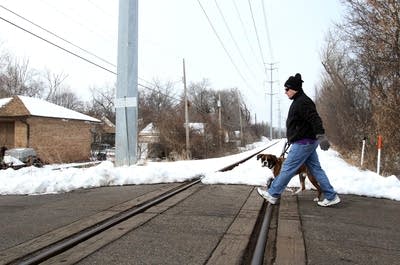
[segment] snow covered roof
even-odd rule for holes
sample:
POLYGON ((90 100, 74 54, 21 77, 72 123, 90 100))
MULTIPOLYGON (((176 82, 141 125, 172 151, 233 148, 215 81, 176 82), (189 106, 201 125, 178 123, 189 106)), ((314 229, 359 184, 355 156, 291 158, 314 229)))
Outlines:
POLYGON ((103 116, 101 119, 106 125, 110 127, 115 128, 115 126, 107 117, 103 116))
POLYGON ((202 134, 204 134, 205 128, 205 124, 203 123, 189 123, 189 128, 191 128, 193 130, 200 132, 202 134))
POLYGON ((4 106, 5 105, 6 105, 10 102, 12 98, 4 98, 0 99, 0 108, 4 106))
POLYGON ((13 101, 16 97, 20 99, 25 107, 28 111, 30 115, 35 116, 56 118, 67 119, 80 120, 98 122, 102 122, 95 118, 89 116, 55 104, 46 101, 41 99, 24 96, 17 96, 13 98, 6 98, 0 99, 0 109, 6 106, 13 101))
POLYGON ((158 133, 158 131, 155 127, 153 123, 149 123, 145 128, 140 131, 143 133, 158 133))

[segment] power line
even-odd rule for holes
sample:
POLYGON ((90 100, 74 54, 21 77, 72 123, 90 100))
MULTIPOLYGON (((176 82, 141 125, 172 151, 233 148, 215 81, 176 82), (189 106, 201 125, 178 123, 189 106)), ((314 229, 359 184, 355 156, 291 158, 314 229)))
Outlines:
POLYGON ((261 46, 260 39, 258 33, 257 27, 255 21, 253 12, 252 7, 250 1, 251 0, 248 0, 248 2, 250 10, 253 23, 254 29, 255 29, 255 33, 257 38, 257 41, 260 52, 262 59, 264 67, 265 74, 267 77, 267 73, 265 67, 265 62, 263 52, 261 46))
POLYGON ((112 66, 116 67, 116 65, 106 60, 87 50, 78 46, 62 37, 48 30, 41 26, 26 18, 7 8, 2 5, 0 5, 0 7, 11 13, 24 20, 43 30, 48 33, 54 36, 59 39, 60 39, 77 48, 80 50, 85 52, 108 64, 112 66))
MULTIPOLYGON (((183 100, 166 94, 154 88, 138 83, 138 86, 142 87, 149 90, 157 93, 178 102, 178 104, 183 100)), ((199 106, 193 102, 191 102, 192 106, 196 109, 198 113, 204 114, 207 115, 211 113, 204 111, 201 106, 199 106)), ((145 82, 156 87, 157 87, 157 85, 144 79, 139 77, 139 79, 140 79, 145 82)))
POLYGON ((240 22, 245 36, 253 55, 256 59, 256 61, 258 57, 256 55, 252 45, 251 44, 249 37, 247 33, 247 31, 242 18, 240 14, 240 12, 235 0, 233 0, 234 8, 235 6, 236 13, 238 17, 240 22))
MULTIPOLYGON (((24 31, 48 43, 64 51, 81 59, 96 66, 113 74, 117 75, 117 73, 99 65, 85 58, 58 45, 53 43, 54 42, 49 41, 42 37, 35 34, 28 30, 0 16, 0 19, 24 31)), ((179 101, 179 99, 174 98, 170 96, 164 94, 159 91, 156 91, 156 90, 142 84, 138 83, 138 86, 157 92, 174 100, 179 101)), ((141 78, 139 78, 146 82, 150 84, 154 84, 141 78)))
MULTIPOLYGON (((39 0, 42 2, 64 16, 76 24, 84 28, 90 32, 93 33, 98 36, 107 41, 114 41, 110 36, 103 34, 103 32, 96 31, 86 26, 79 21, 68 15, 52 4, 51 4, 47 1, 43 0, 39 0)), ((74 12, 74 10, 70 8, 68 9, 74 12)))
POLYGON ((266 35, 267 37, 268 43, 270 50, 271 62, 275 61, 274 60, 273 52, 272 47, 271 40, 269 32, 269 26, 268 28, 267 18, 265 10, 265 5, 263 0, 261 0, 262 4, 263 14, 264 18, 264 22, 266 31, 266 35))
MULTIPOLYGON (((0 16, 0 18, 4 21, 34 36, 35 37, 40 39, 62 50, 83 60, 102 69, 114 74, 117 75, 117 73, 98 64, 92 61, 61 46, 50 41, 45 38, 38 35, 0 16)), ((87 53, 92 55, 113 66, 116 66, 111 63, 80 47, 50 31, 31 21, 14 12, 9 9, 4 7, 5 6, 0 5, 0 7, 28 22, 43 30, 52 35, 66 42, 87 53)), ((233 61, 233 60, 214 28, 212 24, 210 19, 199 1, 198 1, 210 24, 221 43, 225 51, 238 72, 242 78, 247 85, 246 79, 241 75, 241 73, 233 61)), ((193 104, 200 112, 207 113, 203 111, 197 105, 193 104)), ((152 89, 148 87, 138 83, 138 85, 148 89, 152 89)), ((179 100, 178 99, 171 97, 175 100, 179 100)), ((228 24, 227 26, 230 31, 228 24)), ((227 25, 226 21, 225 22, 227 25)))
POLYGON ((113 19, 116 18, 102 8, 100 7, 92 1, 90 0, 85 0, 102 12, 111 18, 113 19))
POLYGON ((251 87, 248 83, 246 79, 245 79, 237 66, 234 61, 230 54, 226 48, 222 40, 218 34, 209 17, 207 13, 201 3, 200 0, 197 0, 210 25, 213 30, 214 33, 218 39, 223 48, 225 52, 229 58, 232 64, 242 79, 248 87, 251 87))
POLYGON ((231 30, 219 5, 217 2, 217 0, 214 0, 220 15, 221 15, 223 21, 234 43, 237 50, 238 50, 239 54, 241 57, 243 61, 249 70, 249 71, 253 76, 255 79, 256 77, 254 73, 251 69, 243 55, 239 46, 235 39, 231 30))
MULTIPOLYGON (((157 93, 163 96, 171 99, 175 101, 178 101, 177 105, 178 104, 182 101, 182 99, 178 99, 172 96, 166 95, 168 94, 163 93, 160 91, 150 87, 143 85, 139 83, 138 86, 142 87, 149 90, 157 93)), ((192 102, 191 104, 195 109, 197 112, 198 113, 207 115, 211 114, 209 113, 204 110, 199 106, 192 102)), ((145 80, 143 81, 147 82, 151 84, 151 83, 145 80)))
POLYGON ((6 19, 2 17, 0 17, 0 19, 22 30, 54 46, 64 51, 81 59, 104 70, 108 72, 112 73, 116 75, 117 73, 104 67, 85 58, 79 55, 60 46, 28 30, 6 19))
MULTIPOLYGON (((174 97, 161 92, 161 91, 158 90, 154 88, 152 88, 148 86, 138 83, 138 86, 145 88, 149 90, 157 93, 171 99, 175 101, 181 101, 181 99, 178 99, 174 97)), ((155 86, 156 86, 156 85, 149 82, 140 78, 141 79, 146 82, 155 86)))

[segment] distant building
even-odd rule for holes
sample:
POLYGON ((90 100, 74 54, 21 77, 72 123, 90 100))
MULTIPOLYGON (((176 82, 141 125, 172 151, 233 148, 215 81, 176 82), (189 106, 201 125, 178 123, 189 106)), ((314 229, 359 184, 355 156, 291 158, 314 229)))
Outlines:
POLYGON ((149 123, 146 127, 141 130, 138 135, 138 153, 140 159, 156 158, 160 158, 165 157, 165 154, 163 150, 164 149, 160 144, 160 134, 159 130, 155 127, 154 123, 149 123))
POLYGON ((139 143, 158 143, 160 140, 160 134, 159 130, 155 127, 153 123, 149 123, 146 127, 139 132, 138 139, 139 143))
MULTIPOLYGON (((205 125, 207 124, 203 123, 189 123, 189 127, 192 131, 201 135, 204 135, 205 133, 205 125)), ((184 125, 185 127, 185 124, 184 125)))
POLYGON ((115 146, 115 132, 116 126, 107 118, 102 116, 101 121, 102 123, 92 127, 92 133, 93 137, 92 144, 107 144, 111 147, 115 146))
POLYGON ((7 148, 26 147, 31 147, 35 149, 38 156, 46 163, 55 163, 68 162, 87 161, 90 156, 92 137, 92 129, 95 124, 99 124, 101 121, 92 117, 83 114, 48 102, 40 99, 21 96, 14 96, 14 97, 0 99, 0 146, 6 146, 7 148))

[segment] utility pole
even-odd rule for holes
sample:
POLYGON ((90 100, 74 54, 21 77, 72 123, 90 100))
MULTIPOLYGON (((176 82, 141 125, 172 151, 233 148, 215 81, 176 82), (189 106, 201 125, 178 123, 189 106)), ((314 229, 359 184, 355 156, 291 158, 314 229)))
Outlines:
POLYGON ((118 47, 117 83, 115 104, 116 112, 116 137, 115 141, 116 149, 116 166, 131 165, 135 164, 137 160, 137 120, 138 112, 137 107, 138 61, 138 0, 120 0, 119 5, 118 47))
POLYGON ((221 110, 221 101, 220 92, 218 95, 218 100, 217 104, 219 117, 218 116, 219 124, 219 147, 221 150, 222 146, 222 127, 221 110))
POLYGON ((184 94, 185 113, 185 123, 186 141, 186 158, 189 159, 190 159, 190 150, 189 131, 189 121, 188 106, 187 93, 186 78, 185 63, 185 59, 183 59, 183 76, 184 94))
POLYGON ((272 140, 273 136, 273 123, 272 125, 273 119, 272 121, 273 113, 273 107, 272 109, 273 101, 273 83, 276 81, 273 81, 273 70, 275 70, 278 68, 273 68, 273 65, 277 64, 275 63, 270 63, 270 68, 266 70, 270 70, 270 81, 266 81, 270 83, 270 119, 270 140, 272 140))
POLYGON ((238 89, 237 91, 238 105, 239 115, 240 131, 240 137, 241 147, 243 144, 243 131, 241 110, 240 103, 240 97, 238 89))
POLYGON ((278 122, 279 134, 279 138, 282 138, 282 134, 281 119, 281 102, 282 101, 278 100, 278 122))

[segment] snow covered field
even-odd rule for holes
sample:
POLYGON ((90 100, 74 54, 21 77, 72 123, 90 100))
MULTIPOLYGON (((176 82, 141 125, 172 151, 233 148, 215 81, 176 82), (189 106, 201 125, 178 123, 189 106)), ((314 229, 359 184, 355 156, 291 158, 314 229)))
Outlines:
MULTIPOLYGON (((111 162, 106 161, 96 166, 88 168, 62 168, 58 165, 46 166, 42 168, 28 167, 17 170, 9 169, 0 171, 0 194, 23 194, 34 195, 66 192, 82 188, 131 184, 143 184, 181 182, 201 175, 203 184, 239 184, 261 186, 266 184, 268 178, 272 178, 272 172, 260 164, 255 157, 231 170, 226 172, 216 172, 224 167, 272 144, 266 140, 252 145, 251 150, 230 156, 212 159, 170 162, 149 162, 139 165, 120 167, 115 167, 111 162), (55 166, 60 169, 54 170, 55 166)), ((318 149, 320 161, 336 191, 340 194, 348 194, 361 195, 370 197, 383 198, 400 201, 400 182, 396 176, 384 177, 378 175, 374 172, 359 169, 346 163, 337 152, 331 149, 325 152, 318 149)), ((280 155, 285 142, 284 140, 275 140, 280 142, 262 153, 280 155)), ((298 177, 294 177, 289 184, 289 187, 299 187, 298 177)), ((311 188, 311 184, 307 182, 307 189, 311 188)))

